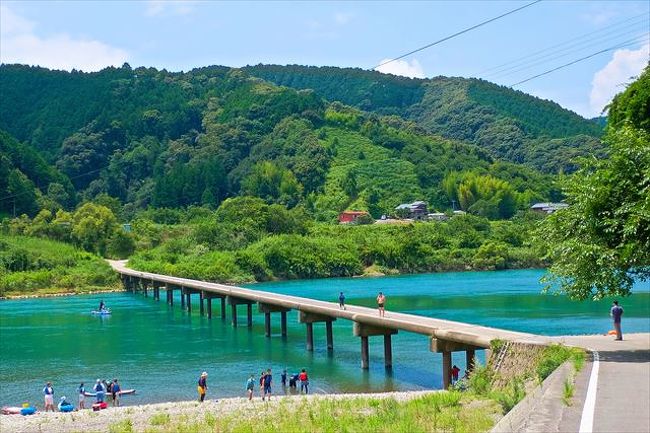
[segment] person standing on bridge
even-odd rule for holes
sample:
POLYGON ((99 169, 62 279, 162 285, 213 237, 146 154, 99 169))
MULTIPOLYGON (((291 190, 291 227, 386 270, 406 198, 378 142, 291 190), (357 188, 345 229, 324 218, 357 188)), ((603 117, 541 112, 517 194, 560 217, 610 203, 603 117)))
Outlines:
POLYGON ((340 292, 339 299, 339 308, 344 310, 346 309, 345 304, 345 296, 343 292, 340 292))
POLYGON ((385 296, 382 292, 379 292, 378 296, 377 297, 377 303, 380 317, 384 317, 385 315, 385 309, 384 309, 386 297, 385 296))
POLYGON ((616 341, 620 341, 624 339, 622 337, 621 322, 621 318, 624 312, 623 308, 619 305, 617 300, 615 300, 610 311, 610 314, 613 319, 615 331, 616 331, 616 341))

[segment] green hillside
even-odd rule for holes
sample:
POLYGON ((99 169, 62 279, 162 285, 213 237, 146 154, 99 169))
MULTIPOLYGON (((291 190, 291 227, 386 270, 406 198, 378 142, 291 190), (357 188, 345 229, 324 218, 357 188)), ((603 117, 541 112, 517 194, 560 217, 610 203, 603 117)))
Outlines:
MULTIPOLYGON (((349 208, 368 210, 375 218, 391 212, 399 203, 421 199, 428 201, 432 209, 448 210, 456 203, 466 210, 492 219, 507 218, 537 200, 558 199, 552 176, 496 156, 494 152, 472 142, 461 130, 454 135, 442 128, 434 135, 424 120, 416 122, 397 116, 370 112, 324 99, 313 90, 297 90, 252 77, 242 70, 219 67, 200 68, 183 74, 148 68, 133 69, 127 64, 120 68, 108 68, 96 73, 63 72, 18 65, 0 65, 0 127, 8 132, 2 134, 2 170, 13 173, 13 185, 0 185, 6 194, 0 202, 0 212, 13 213, 14 196, 23 200, 16 212, 33 215, 40 209, 72 209, 79 203, 92 200, 110 207, 123 221, 148 208, 217 207, 226 197, 253 196, 291 208, 302 205, 315 220, 334 221, 339 212, 349 208)), ((387 81, 362 88, 366 72, 353 71, 347 84, 358 99, 364 94, 383 107, 365 107, 376 112, 412 111, 431 97, 431 90, 420 81, 380 75, 387 81)), ((558 149, 557 158, 539 157, 547 164, 571 164, 560 158, 571 155, 562 137, 547 141, 558 149)), ((525 103, 500 101, 497 109, 505 112, 525 103)), ((530 116, 531 130, 543 127, 530 116)), ((578 140, 576 154, 589 144, 578 140)), ((531 145, 531 151, 539 151, 541 145, 531 145)))
POLYGON ((538 168, 546 172, 572 171, 576 168, 571 159, 591 153, 602 155, 603 147, 598 139, 602 132, 602 126, 586 119, 552 102, 482 80, 473 79, 438 77, 430 79, 412 79, 358 69, 326 67, 259 65, 245 68, 248 73, 281 85, 301 89, 310 88, 330 101, 339 101, 369 111, 385 114, 395 114, 414 121, 428 131, 449 138, 470 141, 489 151, 492 156, 538 168))

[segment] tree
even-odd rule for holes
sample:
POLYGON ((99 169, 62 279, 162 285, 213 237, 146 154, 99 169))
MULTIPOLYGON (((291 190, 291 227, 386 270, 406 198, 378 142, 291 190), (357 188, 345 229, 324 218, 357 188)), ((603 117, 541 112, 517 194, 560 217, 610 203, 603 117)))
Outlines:
POLYGON ((577 299, 598 299, 610 295, 629 295, 635 279, 642 281, 650 279, 650 135, 643 130, 624 127, 619 130, 611 130, 606 140, 610 146, 610 158, 603 160, 593 159, 566 181, 565 191, 570 207, 557 212, 546 219, 537 237, 548 240, 548 255, 553 261, 550 277, 546 280, 549 284, 558 283, 560 290, 577 299))
POLYGON ((76 243, 87 251, 95 252, 101 255, 104 255, 108 241, 112 236, 115 230, 117 221, 115 216, 109 208, 92 203, 86 203, 76 210, 72 218, 72 236, 76 243))
POLYGON ((582 299, 599 299, 608 295, 629 295, 635 280, 642 281, 650 279, 650 135, 648 117, 650 106, 650 93, 647 88, 650 72, 648 66, 638 80, 630 85, 624 92, 616 96, 609 108, 609 129, 605 140, 609 145, 609 158, 604 160, 590 159, 574 176, 567 179, 565 187, 569 208, 555 213, 545 221, 538 233, 538 239, 547 239, 549 243, 549 257, 554 260, 547 283, 559 283, 559 288, 573 298, 582 299))

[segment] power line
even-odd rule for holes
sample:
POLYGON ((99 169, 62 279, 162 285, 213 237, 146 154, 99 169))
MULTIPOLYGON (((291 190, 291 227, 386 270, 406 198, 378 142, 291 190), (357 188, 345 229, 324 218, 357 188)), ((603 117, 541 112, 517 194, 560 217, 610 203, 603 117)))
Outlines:
POLYGON ((636 39, 640 39, 635 37, 635 40, 630 42, 618 45, 604 49, 573 61, 554 68, 520 81, 509 86, 509 87, 513 87, 519 85, 537 78, 551 73, 564 68, 588 59, 600 54, 617 49, 636 44, 637 43, 636 39))
POLYGON ((536 0, 532 2, 520 7, 475 25, 431 43, 394 58, 381 63, 372 68, 374 70, 380 67, 403 58, 415 53, 439 44, 446 41, 463 34, 480 27, 504 17, 529 7, 542 1, 543 0, 536 0))
POLYGON ((637 24, 647 25, 647 23, 641 22, 633 25, 626 29, 620 29, 610 33, 601 35, 592 39, 570 44, 561 49, 534 56, 527 60, 520 61, 509 66, 483 76, 483 78, 492 77, 501 77, 509 75, 549 61, 564 57, 595 47, 600 47, 612 45, 618 39, 628 38, 632 35, 644 31, 645 33, 645 28, 640 28, 637 24))
MULTIPOLYGON (((595 31, 587 33, 557 44, 548 47, 524 56, 484 70, 483 70, 473 75, 480 76, 487 73, 521 61, 538 55, 578 40, 584 39, 607 30, 606 34, 610 33, 608 31, 619 27, 631 21, 634 21, 641 17, 645 17, 640 22, 642 23, 647 20, 648 12, 633 16, 595 31)), ((639 23, 634 23, 630 25, 635 25, 639 23)))
POLYGON ((506 77, 542 64, 548 63, 572 55, 576 53, 583 52, 590 48, 599 46, 602 47, 606 43, 609 45, 614 44, 624 43, 628 40, 630 35, 636 33, 635 39, 643 37, 647 34, 646 33, 640 34, 638 29, 634 29, 617 35, 614 37, 608 37, 603 40, 592 42, 594 43, 581 44, 581 47, 574 49, 567 48, 554 53, 550 53, 530 62, 526 62, 503 70, 493 74, 489 74, 485 77, 492 77, 490 79, 506 77), (624 37, 628 39, 621 41, 624 37))

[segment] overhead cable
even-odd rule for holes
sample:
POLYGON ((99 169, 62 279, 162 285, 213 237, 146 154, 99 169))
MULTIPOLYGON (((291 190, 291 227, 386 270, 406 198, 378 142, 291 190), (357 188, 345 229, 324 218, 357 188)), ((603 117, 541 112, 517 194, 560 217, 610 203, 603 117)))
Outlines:
POLYGON ((617 22, 595 31, 583 34, 579 36, 529 54, 509 61, 496 66, 485 69, 474 75, 477 76, 482 76, 487 73, 519 62, 557 48, 562 47, 573 42, 587 38, 599 33, 606 32, 607 35, 612 30, 627 24, 625 27, 629 29, 630 26, 634 26, 638 24, 647 22, 649 13, 648 12, 633 16, 621 21, 617 22), (630 21, 634 21, 631 24, 630 21))
POLYGON ((530 77, 510 85, 509 87, 513 87, 527 82, 537 78, 551 73, 564 68, 596 56, 597 55, 610 51, 618 49, 637 44, 639 38, 635 38, 635 40, 604 49, 599 51, 554 68, 530 77))
POLYGON ((520 7, 470 27, 438 40, 394 58, 381 63, 371 68, 374 70, 380 67, 398 60, 441 43, 480 27, 492 22, 529 7, 542 1, 543 0, 537 0, 520 7))

